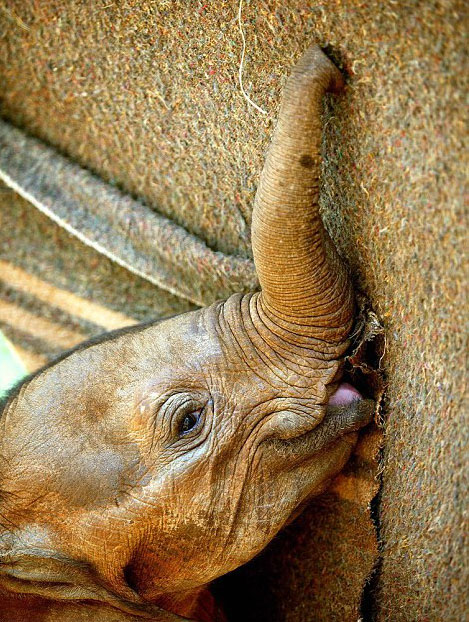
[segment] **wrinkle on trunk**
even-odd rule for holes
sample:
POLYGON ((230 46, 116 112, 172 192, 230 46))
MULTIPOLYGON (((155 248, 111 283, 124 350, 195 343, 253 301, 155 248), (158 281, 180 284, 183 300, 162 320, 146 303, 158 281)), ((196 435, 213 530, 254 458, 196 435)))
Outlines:
POLYGON ((285 88, 277 126, 274 132, 257 192, 253 215, 252 240, 255 263, 262 290, 259 303, 267 321, 274 330, 284 337, 291 333, 305 340, 312 339, 334 345, 342 343, 347 337, 352 323, 354 306, 352 289, 348 273, 323 225, 318 209, 321 133, 321 107, 325 91, 339 91, 344 83, 339 71, 317 46, 311 46, 294 68, 285 88))

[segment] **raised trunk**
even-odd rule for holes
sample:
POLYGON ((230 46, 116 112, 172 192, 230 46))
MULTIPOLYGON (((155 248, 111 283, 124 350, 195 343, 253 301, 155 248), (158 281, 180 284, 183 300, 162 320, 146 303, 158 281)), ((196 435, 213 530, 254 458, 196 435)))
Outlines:
POLYGON ((353 294, 348 274, 323 226, 318 209, 321 133, 321 109, 323 96, 326 91, 339 91, 343 84, 342 75, 317 46, 312 46, 294 68, 285 88, 278 121, 262 172, 254 206, 252 230, 252 243, 256 267, 262 289, 259 302, 268 322, 275 332, 293 336, 291 340, 304 342, 305 337, 332 345, 342 343, 349 333, 353 316, 353 294))

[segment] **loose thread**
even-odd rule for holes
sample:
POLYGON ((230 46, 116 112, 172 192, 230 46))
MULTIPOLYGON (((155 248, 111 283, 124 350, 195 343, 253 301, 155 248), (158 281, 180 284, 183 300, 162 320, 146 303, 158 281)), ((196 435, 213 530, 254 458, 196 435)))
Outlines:
POLYGON ((242 93, 247 102, 260 112, 266 116, 267 112, 250 99, 244 88, 243 83, 242 75, 245 55, 246 47, 246 41, 243 29, 242 22, 242 8, 243 0, 240 0, 239 4, 238 17, 238 21, 240 33, 241 34, 243 47, 242 48, 241 62, 240 62, 238 74, 240 87, 242 93))

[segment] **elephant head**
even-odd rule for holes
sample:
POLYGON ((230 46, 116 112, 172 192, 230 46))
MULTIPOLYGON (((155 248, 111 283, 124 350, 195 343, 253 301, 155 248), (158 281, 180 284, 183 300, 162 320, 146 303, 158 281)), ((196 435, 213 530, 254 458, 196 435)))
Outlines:
POLYGON ((356 441, 357 430, 369 422, 373 406, 351 386, 341 382, 343 361, 354 316, 354 302, 350 278, 320 220, 318 209, 322 99, 325 91, 341 89, 342 75, 315 45, 303 56, 287 81, 278 122, 259 183, 253 214, 252 245, 261 291, 232 297, 191 313, 111 333, 83 344, 25 380, 10 395, 0 420, 0 588, 7 592, 40 596, 53 601, 100 601, 140 618, 166 619, 160 609, 184 613, 184 603, 197 589, 255 556, 313 495, 320 493, 345 464, 356 441))

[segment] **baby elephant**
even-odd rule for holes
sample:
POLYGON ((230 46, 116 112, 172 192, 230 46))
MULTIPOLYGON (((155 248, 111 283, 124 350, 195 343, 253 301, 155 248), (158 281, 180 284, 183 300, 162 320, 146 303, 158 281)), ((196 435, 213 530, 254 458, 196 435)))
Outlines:
POLYGON ((304 54, 286 84, 278 122, 260 180, 253 212, 252 245, 261 291, 228 298, 209 307, 158 322, 136 326, 84 343, 22 382, 7 398, 0 420, 0 604, 2 621, 173 621, 194 618, 213 621, 217 615, 199 596, 211 580, 240 566, 257 554, 312 496, 319 494, 344 466, 357 439, 357 430, 369 422, 374 406, 349 384, 341 383, 343 359, 354 317, 354 299, 350 278, 324 228, 318 212, 322 98, 326 91, 339 91, 343 83, 341 73, 315 45, 304 54))

